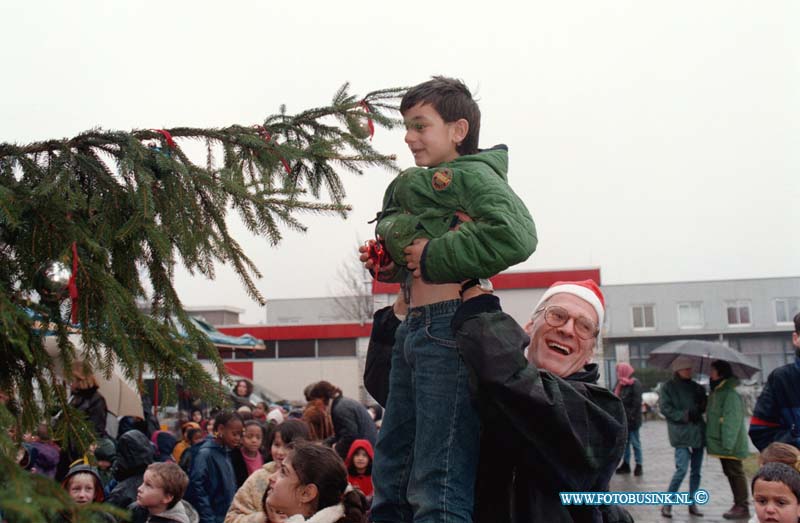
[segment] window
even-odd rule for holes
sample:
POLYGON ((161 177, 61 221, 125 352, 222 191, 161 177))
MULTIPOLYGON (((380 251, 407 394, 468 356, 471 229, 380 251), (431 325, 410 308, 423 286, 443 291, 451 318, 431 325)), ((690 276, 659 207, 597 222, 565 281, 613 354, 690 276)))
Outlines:
POLYGON ((680 328, 702 328, 704 325, 704 319, 703 315, 702 302, 680 302, 678 305, 678 324, 680 328))
POLYGON ((655 329, 655 306, 651 304, 643 304, 641 305, 634 305, 632 309, 633 329, 655 329))
POLYGON ((791 324, 795 315, 800 311, 800 298, 794 297, 789 298, 779 298, 775 300, 775 305, 776 323, 781 324, 791 324))
POLYGON ((278 343, 278 358, 316 358, 316 340, 312 339, 310 340, 280 340, 278 343))
POLYGON ((727 320, 729 326, 745 326, 751 324, 750 303, 748 300, 732 300, 726 302, 727 320))
POLYGON ((328 357, 356 356, 356 339, 320 339, 318 342, 319 354, 319 358, 328 357))

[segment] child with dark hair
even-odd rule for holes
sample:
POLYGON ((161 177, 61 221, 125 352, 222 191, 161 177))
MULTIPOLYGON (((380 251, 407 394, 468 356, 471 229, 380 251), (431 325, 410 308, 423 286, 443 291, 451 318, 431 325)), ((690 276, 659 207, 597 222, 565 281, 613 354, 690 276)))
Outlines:
POLYGON ((269 409, 267 403, 263 402, 257 402, 254 407, 252 413, 254 419, 263 423, 267 423, 267 413, 269 409))
POLYGON ((200 446, 192 460, 189 478, 189 486, 186 493, 186 499, 197 509, 202 523, 222 523, 236 491, 236 481, 230 457, 231 452, 239 448, 243 427, 241 419, 235 412, 223 411, 214 418, 215 437, 204 441, 200 446))
POLYGON ((350 488, 347 481, 347 472, 343 462, 334 450, 319 444, 307 442, 297 442, 283 461, 278 472, 271 481, 267 504, 276 510, 289 516, 289 521, 313 523, 364 523, 369 506, 363 494, 358 490, 350 488))
POLYGON ((800 519, 800 474, 794 468, 782 463, 769 463, 760 468, 753 478, 751 485, 757 517, 760 523, 770 522, 775 523, 798 523, 800 519))
POLYGON ((345 463, 348 473, 348 480, 349 484, 360 489, 370 501, 373 494, 372 471, 372 463, 374 456, 373 449, 368 440, 359 439, 354 441, 350 447, 345 463))
POLYGON ((244 422, 244 430, 242 444, 238 451, 232 452, 231 457, 233 467, 236 477, 237 488, 242 486, 248 477, 263 466, 266 461, 265 457, 261 451, 262 445, 265 435, 264 429, 260 422, 251 419, 244 422))
POLYGON ((376 240, 360 248, 360 259, 379 281, 400 282, 408 292, 410 307, 407 318, 397 330, 391 364, 389 398, 377 444, 374 472, 376 489, 372 512, 375 521, 472 521, 479 448, 479 417, 468 392, 468 371, 457 349, 451 321, 461 302, 461 293, 474 286, 491 292, 489 278, 531 256, 537 245, 535 225, 525 205, 508 184, 508 150, 503 144, 488 150, 479 150, 480 110, 466 85, 459 80, 437 76, 406 91, 399 108, 406 125, 405 139, 417 166, 403 171, 389 184, 376 220, 376 240), (382 260, 374 253, 378 245, 389 255, 382 260))
POLYGON ((309 427, 303 420, 288 420, 275 426, 269 442, 270 453, 272 461, 267 463, 250 475, 237 492, 225 518, 225 523, 264 523, 265 516, 263 498, 269 486, 269 479, 278 469, 288 453, 291 445, 300 441, 307 441, 310 437, 309 427))

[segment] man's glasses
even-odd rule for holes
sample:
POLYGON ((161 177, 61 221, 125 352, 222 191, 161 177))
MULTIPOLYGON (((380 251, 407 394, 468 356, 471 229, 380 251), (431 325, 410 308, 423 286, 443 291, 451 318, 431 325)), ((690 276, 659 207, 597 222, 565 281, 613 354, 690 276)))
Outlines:
POLYGON ((599 330, 596 324, 591 320, 584 316, 571 316, 569 312, 564 308, 556 305, 551 305, 544 308, 539 309, 533 314, 537 314, 543 311, 545 322, 552 327, 560 327, 566 324, 570 318, 574 318, 574 329, 578 337, 582 339, 587 340, 594 338, 599 334, 599 330))

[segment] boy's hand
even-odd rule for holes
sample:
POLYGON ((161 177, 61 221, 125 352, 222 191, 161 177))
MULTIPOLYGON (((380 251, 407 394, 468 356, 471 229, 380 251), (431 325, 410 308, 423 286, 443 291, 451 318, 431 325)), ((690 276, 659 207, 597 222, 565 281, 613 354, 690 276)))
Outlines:
MULTIPOLYGON (((369 255, 370 246, 375 244, 376 240, 370 240, 364 245, 360 245, 358 249, 359 253, 359 259, 364 265, 364 267, 374 275, 375 273, 375 266, 369 255)), ((395 265, 393 261, 387 265, 381 266, 378 272, 381 273, 392 273, 395 269, 395 265)))
POLYGON ((413 241, 411 245, 408 246, 403 250, 406 257, 406 264, 409 271, 412 271, 413 276, 420 279, 421 275, 420 262, 423 251, 429 240, 424 238, 418 238, 413 241))

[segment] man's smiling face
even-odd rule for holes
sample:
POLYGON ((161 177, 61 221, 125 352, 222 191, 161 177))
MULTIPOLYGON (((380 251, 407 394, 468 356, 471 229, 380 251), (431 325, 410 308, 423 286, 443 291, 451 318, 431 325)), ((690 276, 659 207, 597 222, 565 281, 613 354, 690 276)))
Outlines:
POLYGON ((584 300, 572 294, 560 293, 554 295, 539 308, 555 305, 566 309, 570 316, 569 320, 563 325, 559 327, 553 327, 547 324, 544 318, 544 312, 539 312, 526 329, 531 335, 531 342, 528 349, 528 360, 540 369, 547 370, 560 377, 566 377, 580 370, 592 357, 597 338, 581 339, 575 331, 575 318, 583 316, 597 324, 598 320, 597 314, 593 306, 584 300))

